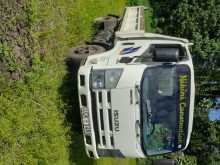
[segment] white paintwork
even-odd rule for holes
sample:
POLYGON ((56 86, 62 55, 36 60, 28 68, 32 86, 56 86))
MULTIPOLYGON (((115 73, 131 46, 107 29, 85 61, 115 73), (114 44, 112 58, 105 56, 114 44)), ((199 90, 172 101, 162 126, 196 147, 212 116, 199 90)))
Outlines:
POLYGON ((123 21, 122 21, 120 29, 116 32, 116 38, 121 38, 123 36, 127 37, 130 36, 143 36, 144 32, 145 34, 144 28, 145 27, 141 25, 144 24, 144 16, 140 14, 144 11, 144 7, 142 6, 135 6, 133 7, 127 7, 124 14, 123 21))
MULTIPOLYGON (((177 64, 185 64, 189 66, 191 71, 191 91, 190 112, 189 123, 188 127, 189 131, 187 139, 187 145, 188 145, 192 129, 193 115, 195 91, 193 66, 191 56, 188 48, 191 44, 187 39, 179 38, 157 34, 149 33, 145 33, 140 29, 134 30, 134 13, 137 8, 133 7, 128 7, 120 31, 116 33, 116 39, 114 48, 106 52, 88 57, 86 63, 79 68, 78 77, 78 81, 80 75, 84 75, 86 84, 82 87, 78 82, 78 88, 79 96, 82 94, 86 95, 87 99, 87 105, 90 115, 89 115, 92 132, 91 136, 92 138, 92 145, 85 144, 86 152, 90 151, 93 152, 95 158, 99 158, 97 151, 97 148, 102 149, 119 149, 125 157, 145 157, 142 151, 140 137, 136 136, 135 122, 141 119, 140 118, 139 96, 135 87, 137 85, 139 86, 141 81, 142 75, 145 69, 149 67, 162 64, 158 62, 144 63, 146 64, 132 62, 128 64, 124 64, 117 62, 123 57, 120 53, 124 48, 131 47, 140 47, 137 51, 123 56, 129 57, 136 56, 141 56, 151 44, 180 44, 185 47, 189 58, 187 60, 176 63, 177 64), (115 89, 107 90, 108 89, 94 90, 96 94, 96 98, 98 98, 98 91, 102 92, 103 102, 101 105, 97 100, 97 111, 98 113, 100 108, 104 110, 104 132, 101 131, 100 124, 100 116, 97 112, 98 124, 98 128, 99 136, 106 136, 106 145, 103 145, 102 139, 100 139, 100 144, 96 145, 92 114, 93 113, 91 108, 93 103, 91 99, 90 75, 92 69, 109 69, 111 68, 123 68, 123 73, 115 89), (119 111, 120 131, 121 132, 109 131, 108 115, 107 111, 110 107, 113 110, 117 109, 119 111), (111 93, 111 104, 108 104, 106 95, 109 90, 111 93), (114 146, 111 146, 110 141, 110 136, 114 136, 114 146), (132 95, 133 103, 130 103, 130 90, 134 94, 132 95), (135 43, 130 46, 122 44, 127 43, 135 43)), ((80 109, 82 105, 80 101, 80 109)))

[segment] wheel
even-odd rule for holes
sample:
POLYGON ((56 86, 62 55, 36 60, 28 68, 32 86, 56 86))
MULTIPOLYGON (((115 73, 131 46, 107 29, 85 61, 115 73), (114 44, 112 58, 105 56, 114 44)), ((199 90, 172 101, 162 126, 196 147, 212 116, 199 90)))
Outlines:
POLYGON ((111 49, 113 47, 114 43, 114 33, 119 24, 119 17, 112 15, 108 15, 110 16, 99 17, 94 20, 94 27, 96 32, 95 33, 95 34, 91 40, 92 41, 87 42, 87 44, 94 45, 98 45, 103 47, 107 50, 111 49))
POLYGON ((159 160, 154 160, 153 165, 178 165, 177 162, 177 161, 170 159, 161 159, 159 160))
POLYGON ((114 31, 115 29, 118 25, 119 19, 117 17, 113 16, 105 16, 103 17, 99 17, 94 20, 94 24, 95 28, 97 31, 108 30, 114 31))
POLYGON ((65 60, 65 61, 68 67, 71 68, 79 67, 81 61, 90 55, 101 53, 106 51, 106 49, 101 46, 97 45, 83 45, 85 46, 81 46, 69 49, 68 54, 67 52, 67 56, 65 60))
POLYGON ((92 39, 90 43, 96 45, 102 46, 103 47, 107 50, 111 49, 113 47, 114 37, 114 31, 107 30, 103 31, 105 30, 101 31, 95 35, 92 39))

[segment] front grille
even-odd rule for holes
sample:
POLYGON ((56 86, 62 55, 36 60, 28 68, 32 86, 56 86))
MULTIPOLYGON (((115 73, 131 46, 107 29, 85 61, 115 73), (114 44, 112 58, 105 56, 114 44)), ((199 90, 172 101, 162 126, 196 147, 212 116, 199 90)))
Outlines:
POLYGON ((92 91, 92 105, 93 121, 95 136, 98 149, 99 148, 106 148, 110 149, 114 148, 113 126, 112 123, 112 112, 111 97, 111 93, 110 91, 100 90, 94 90, 96 91, 92 91))
POLYGON ((85 76, 84 75, 80 75, 80 86, 85 86, 85 76))
POLYGON ((87 106, 87 102, 86 95, 82 95, 80 96, 81 98, 81 102, 82 106, 88 107, 87 106))
POLYGON ((100 126, 102 131, 104 131, 104 124, 103 113, 103 109, 99 109, 100 115, 100 126))
POLYGON ((113 131, 112 122, 112 110, 110 109, 108 109, 108 115, 109 123, 109 127, 110 131, 113 131))
POLYGON ((100 141, 99 138, 100 140, 98 129, 98 123, 97 116, 97 112, 96 107, 97 109, 96 100, 96 95, 93 91, 91 94, 92 109, 93 124, 95 135, 95 139, 97 144, 101 143, 100 142, 100 141))

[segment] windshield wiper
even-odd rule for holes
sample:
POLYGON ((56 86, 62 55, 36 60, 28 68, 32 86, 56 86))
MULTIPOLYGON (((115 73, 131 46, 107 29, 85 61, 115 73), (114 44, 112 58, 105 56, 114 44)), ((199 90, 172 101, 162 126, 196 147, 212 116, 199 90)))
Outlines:
POLYGON ((146 112, 147 112, 147 116, 150 120, 152 116, 152 115, 150 103, 150 100, 147 99, 145 103, 146 107, 147 107, 146 112))
POLYGON ((136 100, 136 104, 139 104, 140 100, 140 89, 139 85, 136 84, 135 87, 135 92, 136 100))
POLYGON ((146 109, 145 108, 146 116, 146 120, 147 118, 146 122, 148 123, 144 123, 145 126, 147 130, 146 133, 147 131, 147 136, 151 136, 154 132, 155 128, 154 122, 153 124, 151 120, 152 118, 152 114, 150 104, 150 100, 146 100, 146 103, 144 100, 144 102, 146 109))

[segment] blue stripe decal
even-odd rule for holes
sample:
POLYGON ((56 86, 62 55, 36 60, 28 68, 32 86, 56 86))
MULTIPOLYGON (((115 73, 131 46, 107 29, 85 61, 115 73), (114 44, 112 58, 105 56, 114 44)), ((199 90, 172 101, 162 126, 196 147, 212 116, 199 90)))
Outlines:
POLYGON ((124 55, 136 52, 137 51, 142 47, 140 46, 138 47, 131 47, 125 48, 120 51, 120 55, 124 55))

